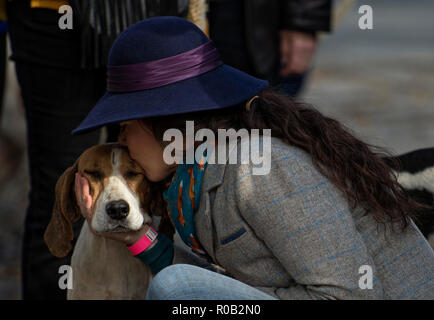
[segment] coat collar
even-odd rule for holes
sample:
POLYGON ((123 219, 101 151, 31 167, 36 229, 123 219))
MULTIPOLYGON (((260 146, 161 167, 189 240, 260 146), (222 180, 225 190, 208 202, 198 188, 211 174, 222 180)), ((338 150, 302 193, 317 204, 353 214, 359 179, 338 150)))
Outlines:
MULTIPOLYGON (((238 144, 231 145, 226 143, 226 160, 223 164, 218 164, 218 148, 214 148, 213 152, 215 153, 215 163, 213 164, 208 163, 204 177, 200 204, 198 210, 195 214, 195 219, 196 233, 202 246, 215 262, 216 261, 213 237, 215 233, 211 215, 211 207, 210 192, 222 184, 227 164, 228 163, 230 154, 236 150, 238 144)), ((212 153, 210 153, 210 157, 212 157, 212 153)))
POLYGON ((225 161, 222 163, 218 163, 219 147, 214 148, 210 155, 209 159, 214 157, 214 163, 208 163, 204 178, 204 182, 203 191, 208 192, 222 184, 226 166, 228 163, 230 154, 236 150, 239 142, 239 138, 237 143, 231 144, 227 143, 223 146, 226 148, 226 152, 225 161))

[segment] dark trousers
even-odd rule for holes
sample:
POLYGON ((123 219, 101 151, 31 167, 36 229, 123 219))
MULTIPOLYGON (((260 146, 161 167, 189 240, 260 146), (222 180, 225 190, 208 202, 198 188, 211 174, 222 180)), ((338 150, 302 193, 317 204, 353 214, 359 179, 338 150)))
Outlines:
MULTIPOLYGON (((17 76, 24 102, 27 127, 27 146, 29 161, 30 183, 29 204, 26 215, 22 253, 22 295, 24 299, 65 299, 67 293, 59 288, 59 266, 70 264, 71 252, 66 258, 55 258, 49 251, 42 238, 50 219, 55 195, 54 191, 56 182, 65 169, 72 165, 79 155, 87 148, 98 143, 99 131, 74 137, 69 134, 84 118, 105 91, 105 70, 79 70, 77 57, 79 48, 77 35, 58 28, 57 22, 60 16, 55 10, 43 9, 30 9, 27 1, 13 1, 8 3, 7 9, 12 50, 12 58, 15 62, 17 76)), ((82 221, 74 226, 76 237, 82 221)))

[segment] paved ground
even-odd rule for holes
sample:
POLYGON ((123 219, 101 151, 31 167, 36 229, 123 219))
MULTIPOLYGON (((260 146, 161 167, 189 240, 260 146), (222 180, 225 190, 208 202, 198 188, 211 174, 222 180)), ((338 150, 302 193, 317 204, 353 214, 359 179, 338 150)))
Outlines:
POLYGON ((412 2, 403 0, 365 1, 358 1, 341 22, 331 36, 325 36, 317 53, 316 66, 311 77, 311 82, 304 94, 304 99, 312 103, 320 110, 341 120, 369 142, 385 146, 398 153, 405 152, 416 148, 434 146, 434 32, 434 20, 432 16, 434 2, 429 0, 420 0, 412 2), (374 30, 359 30, 358 25, 358 7, 363 4, 369 4, 373 7, 374 30))
MULTIPOLYGON (((322 38, 313 73, 302 97, 325 113, 341 120, 367 141, 385 146, 398 153, 434 145, 434 60, 434 20, 432 16, 434 5, 433 0, 420 0, 412 2, 403 0, 364 1, 356 3, 337 27, 332 35, 322 38), (358 7, 363 4, 370 4, 374 11, 374 29, 365 31, 358 29, 358 7)), ((20 299, 20 281, 19 266, 22 229, 27 201, 28 181, 26 158, 24 154, 18 168, 11 178, 0 186, 0 299, 20 299)), ((14 79, 11 74, 7 90, 6 109, 1 126, 2 130, 11 136, 20 148, 25 149, 25 126, 14 79)))

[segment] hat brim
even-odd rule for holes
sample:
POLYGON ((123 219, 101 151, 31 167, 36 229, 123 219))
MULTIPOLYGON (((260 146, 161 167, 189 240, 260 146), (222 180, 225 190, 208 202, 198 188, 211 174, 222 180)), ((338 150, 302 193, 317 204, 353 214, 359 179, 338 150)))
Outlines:
POLYGON ((78 127, 71 132, 75 135, 93 130, 106 125, 136 119, 193 112, 207 110, 217 109, 231 106, 247 100, 268 86, 268 82, 251 76, 227 65, 223 65, 215 69, 201 75, 157 88, 125 93, 113 93, 107 92, 97 103, 91 111, 78 127))

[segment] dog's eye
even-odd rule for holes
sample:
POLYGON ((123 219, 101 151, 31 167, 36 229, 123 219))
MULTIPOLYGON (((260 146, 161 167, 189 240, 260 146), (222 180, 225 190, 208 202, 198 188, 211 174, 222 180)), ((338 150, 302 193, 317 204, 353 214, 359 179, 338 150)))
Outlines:
POLYGON ((129 171, 125 174, 125 176, 127 179, 131 179, 136 177, 141 174, 139 172, 129 171))
POLYGON ((98 171, 96 171, 84 170, 84 174, 85 173, 96 179, 102 179, 102 173, 98 171))

